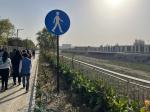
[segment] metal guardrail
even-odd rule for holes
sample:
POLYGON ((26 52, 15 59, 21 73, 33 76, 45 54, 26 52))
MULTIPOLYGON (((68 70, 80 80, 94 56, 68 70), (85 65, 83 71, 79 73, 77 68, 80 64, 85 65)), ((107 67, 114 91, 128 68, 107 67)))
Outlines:
POLYGON ((138 100, 142 103, 146 100, 150 100, 150 81, 142 79, 127 75, 119 73, 106 69, 100 67, 75 59, 64 56, 61 56, 62 61, 67 64, 71 66, 69 67, 72 67, 72 69, 76 69, 82 72, 89 78, 93 80, 99 80, 99 79, 105 82, 107 87, 107 85, 113 87, 115 90, 117 94, 117 95, 122 96, 126 96, 130 98, 128 99, 134 100, 138 100))

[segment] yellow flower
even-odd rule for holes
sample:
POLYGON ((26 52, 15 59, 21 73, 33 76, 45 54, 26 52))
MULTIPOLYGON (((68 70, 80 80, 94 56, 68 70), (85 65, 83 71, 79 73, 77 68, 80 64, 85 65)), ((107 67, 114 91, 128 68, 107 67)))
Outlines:
POLYGON ((145 100, 145 107, 149 107, 150 105, 150 101, 149 100, 145 100))
POLYGON ((145 102, 145 107, 147 111, 148 112, 150 112, 150 101, 149 100, 145 100, 144 104, 145 102))

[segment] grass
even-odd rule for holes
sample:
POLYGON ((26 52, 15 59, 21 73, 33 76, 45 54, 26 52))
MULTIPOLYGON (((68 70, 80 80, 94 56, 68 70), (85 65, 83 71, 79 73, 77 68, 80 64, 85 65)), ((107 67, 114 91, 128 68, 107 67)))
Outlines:
POLYGON ((108 60, 109 63, 119 66, 130 68, 137 70, 146 71, 144 72, 150 73, 150 65, 142 64, 136 63, 124 62, 120 61, 108 60))
POLYGON ((134 63, 122 61, 116 60, 101 59, 91 58, 93 57, 88 57, 81 55, 75 55, 67 53, 63 54, 70 57, 74 56, 75 59, 78 59, 86 62, 92 64, 102 67, 107 69, 116 71, 117 72, 129 74, 133 75, 127 71, 121 70, 116 70, 114 67, 110 66, 106 66, 107 64, 111 65, 115 65, 119 67, 123 67, 135 70, 141 71, 149 74, 150 72, 150 65, 142 64, 138 63, 134 63))

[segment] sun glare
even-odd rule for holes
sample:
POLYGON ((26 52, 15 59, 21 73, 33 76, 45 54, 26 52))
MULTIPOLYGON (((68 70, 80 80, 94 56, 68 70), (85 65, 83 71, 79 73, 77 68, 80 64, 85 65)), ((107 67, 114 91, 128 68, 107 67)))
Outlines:
POLYGON ((107 2, 111 7, 116 8, 120 7, 123 3, 125 0, 107 0, 107 2))

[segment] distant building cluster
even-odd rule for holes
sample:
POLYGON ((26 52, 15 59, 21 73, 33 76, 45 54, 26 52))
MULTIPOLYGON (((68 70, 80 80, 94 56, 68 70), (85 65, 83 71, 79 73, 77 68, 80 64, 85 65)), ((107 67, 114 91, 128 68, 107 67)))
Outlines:
POLYGON ((133 45, 119 45, 117 44, 113 46, 106 45, 108 46, 93 47, 88 46, 86 47, 76 47, 68 49, 68 51, 75 52, 105 52, 105 53, 109 52, 107 53, 112 52, 117 52, 132 53, 150 53, 150 44, 144 44, 146 43, 142 40, 135 40, 135 41, 133 45))
POLYGON ((61 44, 63 45, 59 48, 64 49, 69 49, 73 46, 70 44, 61 44))

